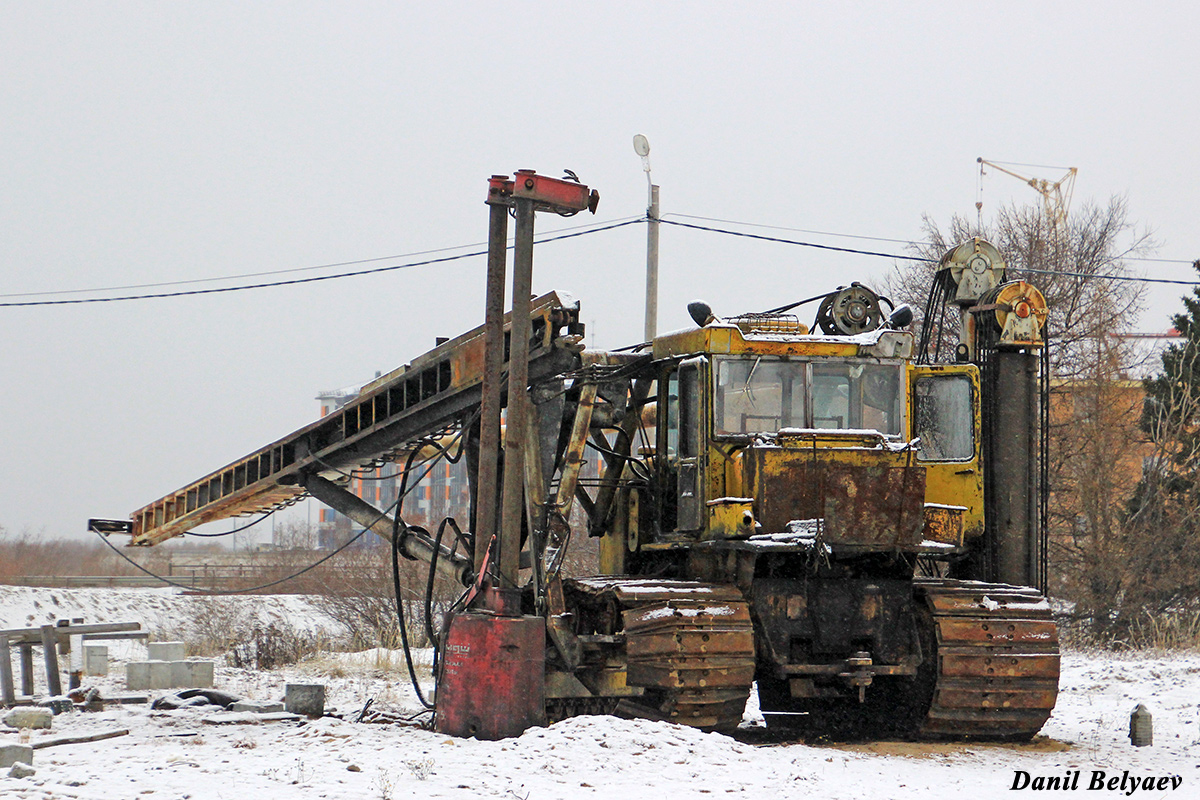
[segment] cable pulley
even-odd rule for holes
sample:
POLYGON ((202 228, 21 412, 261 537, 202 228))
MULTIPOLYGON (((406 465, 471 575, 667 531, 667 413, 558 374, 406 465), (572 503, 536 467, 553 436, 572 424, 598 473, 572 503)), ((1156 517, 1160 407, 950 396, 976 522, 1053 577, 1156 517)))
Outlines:
POLYGON ((824 334, 836 336, 851 335, 877 330, 882 323, 883 317, 878 296, 869 288, 856 282, 850 286, 826 297, 819 306, 815 324, 824 334))

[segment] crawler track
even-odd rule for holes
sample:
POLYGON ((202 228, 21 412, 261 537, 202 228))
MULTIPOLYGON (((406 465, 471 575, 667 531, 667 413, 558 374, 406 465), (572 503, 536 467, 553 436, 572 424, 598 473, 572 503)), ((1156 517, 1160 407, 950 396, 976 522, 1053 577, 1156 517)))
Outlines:
POLYGON ((916 583, 915 594, 928 610, 936 639, 936 671, 927 677, 934 681, 931 703, 916 732, 919 737, 965 737, 995 739, 1027 739, 1035 735, 1049 717, 1056 700, 1060 666, 1057 630, 1046 599, 1034 589, 963 581, 921 580, 916 583))
POLYGON ((571 582, 577 601, 589 607, 594 627, 624 634, 628 686, 644 688, 644 694, 623 703, 622 708, 636 713, 639 706, 647 715, 707 730, 731 731, 740 724, 755 672, 754 634, 748 606, 737 588, 689 581, 641 579, 597 578, 571 582))
POLYGON ((847 697, 840 700, 810 700, 791 697, 786 682, 760 675, 758 685, 760 705, 769 726, 809 737, 854 740, 881 738, 1023 740, 1033 737, 1047 720, 1055 704, 1059 671, 1058 636, 1046 599, 1033 589, 1004 585, 922 578, 914 584, 917 629, 923 660, 914 677, 878 677, 861 704, 847 697))

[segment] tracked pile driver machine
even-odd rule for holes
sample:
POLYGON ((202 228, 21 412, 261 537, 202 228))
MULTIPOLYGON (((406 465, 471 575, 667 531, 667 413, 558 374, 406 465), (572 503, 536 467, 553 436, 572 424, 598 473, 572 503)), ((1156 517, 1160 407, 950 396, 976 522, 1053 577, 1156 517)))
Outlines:
POLYGON ((702 302, 689 307, 697 326, 616 353, 585 350, 578 304, 554 292, 530 301, 534 218, 538 212, 575 213, 597 203, 585 186, 524 171, 489 181, 490 247, 485 324, 375 380, 344 408, 137 511, 127 527, 134 545, 152 545, 208 521, 270 509, 305 494, 316 497, 462 586, 463 600, 441 630, 436 726, 449 734, 498 738, 575 713, 628 713, 722 731, 737 726, 754 683, 767 725, 827 735, 1029 738, 1040 729, 1055 704, 1059 666, 1057 635, 1044 594, 1045 303, 1034 286, 1005 280, 1004 260, 988 242, 973 239, 947 252, 934 276, 919 341, 907 330, 912 316, 858 283, 823 294, 812 331, 792 314, 778 312, 719 318, 702 302), (468 463, 473 507, 458 546, 403 523, 400 509, 376 509, 347 490, 346 475, 453 433, 468 463), (600 575, 569 578, 561 569, 572 535, 600 537, 600 575), (503 314, 509 210, 516 216, 512 312, 503 314), (599 480, 580 480, 582 466, 598 459, 599 480), (586 531, 570 527, 574 508, 582 509, 586 531))

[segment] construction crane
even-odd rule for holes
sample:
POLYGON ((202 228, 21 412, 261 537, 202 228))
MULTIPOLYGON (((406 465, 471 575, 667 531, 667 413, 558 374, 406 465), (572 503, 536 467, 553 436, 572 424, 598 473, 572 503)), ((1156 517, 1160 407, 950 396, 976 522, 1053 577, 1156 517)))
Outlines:
MULTIPOLYGON (((1065 233, 1067 216, 1072 197, 1076 175, 1078 170, 1074 167, 1069 167, 1063 177, 1056 181, 1026 176, 1010 169, 999 162, 995 162, 979 157, 976 162, 980 165, 980 195, 976 203, 977 213, 982 211, 982 177, 986 174, 985 167, 991 167, 1024 182, 1042 195, 1046 217, 1054 233, 1065 233)), ((1012 164, 1012 166, 1037 166, 1035 165, 1012 164)), ((1060 167, 1043 167, 1047 169, 1063 169, 1060 167)))

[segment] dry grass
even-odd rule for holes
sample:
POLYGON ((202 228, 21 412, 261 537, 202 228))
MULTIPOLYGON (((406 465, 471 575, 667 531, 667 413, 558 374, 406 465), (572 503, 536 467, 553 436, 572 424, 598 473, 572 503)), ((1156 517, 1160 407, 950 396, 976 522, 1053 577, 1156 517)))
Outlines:
POLYGON ((1191 650, 1200 649, 1200 609, 1170 611, 1163 614, 1146 614, 1133 623, 1130 630, 1129 645, 1135 649, 1166 650, 1191 650))
POLYGON ((1099 634, 1088 619, 1057 619, 1062 650, 1089 653, 1107 650, 1168 651, 1200 651, 1200 609, 1179 609, 1161 613, 1144 612, 1132 621, 1120 636, 1116 638, 1099 634))

